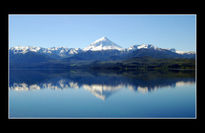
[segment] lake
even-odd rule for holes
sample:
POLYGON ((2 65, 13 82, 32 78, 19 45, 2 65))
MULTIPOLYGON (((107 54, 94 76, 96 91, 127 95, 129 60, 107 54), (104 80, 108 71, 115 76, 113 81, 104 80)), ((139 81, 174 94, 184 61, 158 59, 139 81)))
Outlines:
POLYGON ((162 72, 158 71, 140 72, 105 72, 81 70, 9 70, 9 118, 13 119, 14 118, 195 118, 196 114, 196 94, 195 71, 170 71, 162 72))

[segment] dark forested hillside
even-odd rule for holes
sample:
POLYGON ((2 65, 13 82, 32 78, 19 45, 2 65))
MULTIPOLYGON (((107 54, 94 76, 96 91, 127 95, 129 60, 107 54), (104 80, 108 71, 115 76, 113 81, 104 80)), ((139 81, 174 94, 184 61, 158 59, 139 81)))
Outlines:
POLYGON ((180 59, 182 58, 176 59, 172 59, 168 58, 158 59, 150 57, 146 57, 142 58, 137 57, 135 58, 131 58, 126 60, 116 61, 100 61, 94 62, 88 67, 91 67, 93 69, 98 69, 121 70, 131 71, 134 70, 155 70, 159 69, 164 70, 177 70, 181 69, 186 70, 194 70, 195 68, 195 59, 180 59))

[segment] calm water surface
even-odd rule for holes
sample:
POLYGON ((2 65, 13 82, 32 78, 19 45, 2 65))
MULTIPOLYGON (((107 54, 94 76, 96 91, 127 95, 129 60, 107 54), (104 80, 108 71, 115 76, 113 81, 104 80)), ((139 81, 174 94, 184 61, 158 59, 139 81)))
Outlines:
POLYGON ((62 70, 49 71, 45 70, 10 70, 9 83, 9 117, 12 118, 195 118, 195 96, 196 90, 194 72, 126 72, 115 73, 101 72, 90 72, 78 70, 72 70, 68 71, 62 70))

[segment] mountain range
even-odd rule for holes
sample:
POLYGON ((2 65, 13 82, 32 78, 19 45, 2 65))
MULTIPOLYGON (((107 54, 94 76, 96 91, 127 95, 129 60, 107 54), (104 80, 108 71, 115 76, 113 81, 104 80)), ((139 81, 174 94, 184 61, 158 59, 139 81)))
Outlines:
POLYGON ((33 52, 52 56, 53 55, 61 57, 69 57, 83 52, 94 51, 101 51, 112 50, 116 50, 125 53, 138 50, 145 49, 149 50, 151 49, 159 52, 162 51, 169 51, 177 54, 184 55, 186 54, 189 55, 195 54, 195 52, 190 51, 188 52, 175 50, 174 48, 170 49, 169 48, 167 49, 159 48, 150 44, 148 44, 134 45, 128 48, 123 48, 120 46, 111 41, 106 37, 103 37, 99 39, 90 44, 88 47, 82 49, 80 48, 74 48, 56 47, 46 48, 30 46, 18 46, 12 47, 9 49, 10 53, 15 54, 24 54, 29 52, 33 52))
POLYGON ((169 48, 165 49, 163 48, 159 48, 153 45, 149 44, 134 45, 130 47, 126 48, 123 48, 110 40, 106 37, 103 37, 95 41, 88 46, 82 49, 80 48, 72 48, 58 47, 46 48, 30 46, 19 46, 11 47, 9 50, 9 56, 10 66, 14 67, 21 66, 19 67, 30 66, 35 66, 41 64, 42 62, 47 65, 54 64, 60 67, 64 66, 65 63, 77 62, 81 61, 100 61, 121 60, 126 60, 132 58, 139 58, 150 57, 160 59, 169 58, 173 59, 178 58, 187 59, 191 59, 195 58, 195 52, 191 52, 179 51, 175 49, 171 49, 169 48))

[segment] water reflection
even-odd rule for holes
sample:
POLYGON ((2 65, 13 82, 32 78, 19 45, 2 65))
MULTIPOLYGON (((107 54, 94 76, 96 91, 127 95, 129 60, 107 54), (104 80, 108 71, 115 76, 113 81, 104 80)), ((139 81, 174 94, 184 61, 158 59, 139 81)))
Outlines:
POLYGON ((159 72, 155 71, 151 72, 122 72, 114 73, 98 72, 78 70, 63 71, 63 70, 54 71, 38 70, 10 70, 9 88, 10 90, 21 91, 48 89, 56 90, 63 89, 84 89, 90 92, 95 96, 100 99, 104 100, 116 92, 122 89, 127 88, 132 91, 137 92, 146 93, 158 90, 163 88, 181 86, 188 85, 196 83, 195 82, 194 72, 179 71, 165 72, 159 72))

